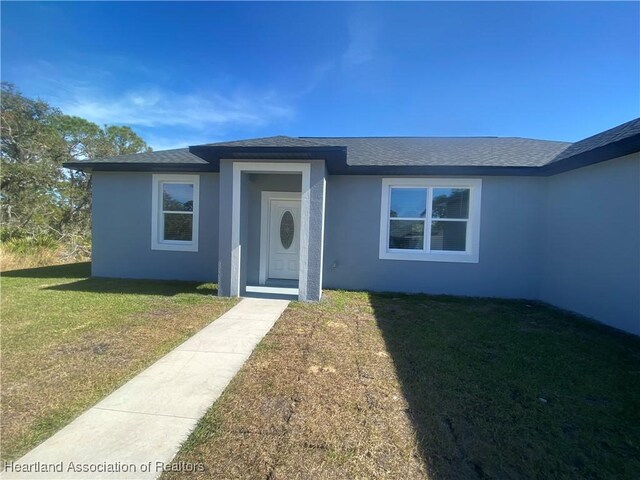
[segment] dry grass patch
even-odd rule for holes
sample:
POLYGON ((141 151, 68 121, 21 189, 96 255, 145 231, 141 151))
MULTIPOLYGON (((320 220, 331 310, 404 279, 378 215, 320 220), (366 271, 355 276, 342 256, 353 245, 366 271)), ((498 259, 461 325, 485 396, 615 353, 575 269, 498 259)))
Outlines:
POLYGON ((15 458, 42 441, 127 380, 230 308, 236 301, 215 297, 215 285, 178 282, 160 282, 86 278, 89 272, 88 263, 5 272, 2 276, 2 404, 2 459, 15 458))
MULTIPOLYGON (((374 354, 386 350, 366 295, 329 292, 325 301, 317 305, 293 303, 284 314, 203 421, 175 461, 205 462, 206 469, 199 478, 389 478, 393 476, 420 477, 425 473, 399 382, 390 357, 374 354)), ((166 478, 178 478, 180 474, 168 474, 166 478)))
POLYGON ((0 242, 0 272, 5 272, 14 270, 56 265, 90 261, 90 250, 88 245, 71 245, 58 242, 46 237, 43 239, 17 239, 0 242))
POLYGON ((200 474, 167 473, 164 478, 287 479, 400 478, 465 479, 494 478, 640 478, 640 340, 555 309, 519 301, 357 293, 329 291, 319 304, 292 303, 219 400, 206 415, 174 461, 204 463, 205 471, 200 474))

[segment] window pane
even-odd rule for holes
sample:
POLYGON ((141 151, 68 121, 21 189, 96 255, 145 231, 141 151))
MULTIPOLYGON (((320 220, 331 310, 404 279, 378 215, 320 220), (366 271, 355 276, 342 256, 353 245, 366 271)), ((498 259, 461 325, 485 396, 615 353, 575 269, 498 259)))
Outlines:
POLYGON ((423 218, 426 216, 426 204, 427 190, 422 188, 391 188, 390 217, 423 218))
POLYGON ((462 218, 467 219, 469 212, 469 189, 441 188, 435 188, 433 191, 433 197, 432 218, 462 218))
POLYGON ((424 241, 424 221, 391 220, 390 225, 389 248, 392 249, 423 249, 424 241))
POLYGON ((164 214, 164 240, 171 240, 192 241, 192 230, 193 214, 164 214))
POLYGON ((168 211, 193 211, 193 184, 173 184, 165 183, 163 186, 163 210, 168 211))
POLYGON ((295 234, 295 229, 294 218, 291 211, 287 210, 281 218, 280 225, 280 238, 282 246, 286 251, 292 245, 295 234))
POLYGON ((431 250, 454 251, 466 251, 466 236, 467 222, 449 221, 435 221, 432 223, 431 236, 431 250))

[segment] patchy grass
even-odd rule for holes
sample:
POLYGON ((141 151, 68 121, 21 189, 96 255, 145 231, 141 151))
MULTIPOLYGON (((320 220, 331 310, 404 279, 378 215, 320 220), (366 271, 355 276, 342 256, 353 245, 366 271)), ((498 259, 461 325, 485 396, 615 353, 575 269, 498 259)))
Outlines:
POLYGON ((90 269, 87 263, 6 272, 2 273, 1 338, 2 402, 1 406, 2 460, 13 459, 35 446, 120 385, 231 307, 235 301, 216 297, 215 285, 180 282, 161 282, 88 278, 90 269))
POLYGON ((517 301, 421 296, 386 295, 329 291, 320 304, 292 304, 186 442, 174 462, 203 462, 206 470, 201 474, 168 473, 162 478, 266 478, 270 479, 415 478, 450 479, 505 478, 539 479, 610 478, 640 478, 640 340, 586 320, 546 306, 517 301))

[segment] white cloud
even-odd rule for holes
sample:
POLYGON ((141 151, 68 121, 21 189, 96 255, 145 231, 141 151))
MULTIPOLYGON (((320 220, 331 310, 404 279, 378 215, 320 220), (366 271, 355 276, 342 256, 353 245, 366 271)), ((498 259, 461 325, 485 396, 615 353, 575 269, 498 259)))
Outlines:
POLYGON ((258 95, 238 94, 231 96, 225 96, 216 92, 202 92, 190 94, 178 93, 155 87, 128 91, 121 94, 106 94, 95 90, 91 91, 81 90, 70 92, 70 96, 60 100, 59 106, 65 113, 82 117, 99 124, 122 124, 145 127, 183 127, 203 130, 212 127, 241 126, 261 126, 278 119, 289 118, 293 115, 293 109, 272 93, 258 95))
MULTIPOLYGON (((100 125, 105 124, 127 125, 142 130, 176 138, 175 142, 165 136, 163 145, 177 145, 180 139, 192 140, 203 137, 219 136, 225 131, 244 128, 248 130, 291 118, 295 115, 291 96, 257 86, 231 89, 203 84, 190 89, 188 81, 179 89, 166 86, 176 80, 168 71, 152 69, 125 57, 102 57, 99 66, 82 57, 80 62, 54 63, 43 60, 33 60, 14 68, 12 74, 19 79, 18 84, 28 96, 43 98, 52 105, 60 108, 65 114, 83 117, 100 125), (118 87, 123 84, 123 79, 133 79, 132 71, 137 79, 124 90, 118 87)), ((148 143, 159 149, 152 141, 148 143)))

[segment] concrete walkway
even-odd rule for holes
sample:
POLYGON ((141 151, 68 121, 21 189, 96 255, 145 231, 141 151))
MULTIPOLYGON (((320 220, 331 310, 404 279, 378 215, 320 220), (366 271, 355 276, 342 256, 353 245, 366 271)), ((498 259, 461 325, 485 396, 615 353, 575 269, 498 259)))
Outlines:
MULTIPOLYGON (((222 392, 244 363, 258 343, 270 329, 288 305, 288 301, 247 298, 83 414, 64 428, 13 464, 5 465, 2 479, 25 478, 67 479, 104 478, 131 479, 154 479, 162 473, 162 467, 173 458, 198 421, 222 392), (27 467, 37 471, 17 473, 16 467, 27 467), (46 465, 50 467, 47 472, 42 471, 46 465)), ((183 465, 174 464, 173 468, 180 468, 184 471, 197 470, 198 465, 183 465)))

